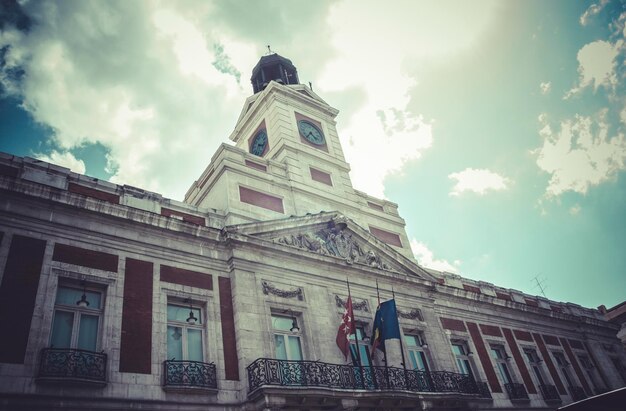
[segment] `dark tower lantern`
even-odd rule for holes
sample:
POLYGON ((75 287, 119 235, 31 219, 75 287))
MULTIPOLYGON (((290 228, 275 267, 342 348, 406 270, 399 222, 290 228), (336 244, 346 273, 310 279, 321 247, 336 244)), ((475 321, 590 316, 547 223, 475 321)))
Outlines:
POLYGON ((274 53, 262 57, 253 70, 251 80, 253 86, 253 90, 255 94, 265 89, 269 83, 269 82, 273 80, 281 84, 299 84, 297 70, 290 60, 274 53))

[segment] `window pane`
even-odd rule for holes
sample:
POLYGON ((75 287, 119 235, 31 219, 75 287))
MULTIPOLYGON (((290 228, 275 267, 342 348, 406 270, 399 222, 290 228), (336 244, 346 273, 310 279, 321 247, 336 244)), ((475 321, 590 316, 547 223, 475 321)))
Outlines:
POLYGON ((195 361, 203 361, 202 338, 202 331, 197 329, 187 329, 188 349, 188 360, 195 361))
POLYGON ((279 334, 274 334, 275 343, 276 359, 283 360, 287 360, 287 351, 285 345, 285 341, 284 336, 279 334))
POLYGON ((418 340, 416 336, 412 335, 407 335, 406 334, 405 339, 407 346, 418 346, 418 340))
POLYGON ((293 325, 293 318, 291 317, 275 316, 273 314, 272 319, 272 328, 277 330, 286 331, 290 331, 293 325))
POLYGON ((511 383, 513 382, 508 370, 508 368, 505 363, 499 362, 498 364, 498 368, 499 370, 504 383, 511 383))
POLYGON ((197 320, 196 324, 202 324, 201 310, 198 308, 192 307, 190 311, 190 306, 186 306, 172 305, 168 304, 167 309, 167 319, 170 321, 175 321, 186 322, 190 312, 191 311, 193 312, 195 317, 197 320))
POLYGON ((288 346, 289 359, 292 360, 302 360, 300 341, 299 337, 295 336, 289 336, 288 339, 289 343, 288 341, 289 347, 288 346))
POLYGON ((367 366, 371 364, 368 347, 365 345, 359 345, 361 360, 362 365, 367 366))
POLYGON ((418 351, 418 355, 419 369, 423 371, 427 371, 429 370, 428 365, 425 354, 424 352, 418 351))
MULTIPOLYGON (((168 326, 167 331, 167 359, 169 360, 174 359, 179 360, 183 360, 182 349, 182 328, 173 326, 168 326)), ((146 347, 149 349, 151 347, 146 347)))
POLYGON ((417 361, 416 352, 417 351, 410 350, 409 353, 410 365, 413 370, 419 369, 419 365, 417 361))
MULTIPOLYGON (((83 289, 78 289, 59 286, 57 293, 56 300, 56 304, 65 305, 75 307, 77 306, 76 302, 80 300, 83 293, 83 289)), ((86 308, 93 309, 99 309, 101 305, 101 294, 97 292, 86 290, 85 292, 86 298, 90 305, 86 308)))
POLYGON ((56 310, 54 315, 53 326, 50 344, 55 348, 70 348, 73 324, 74 314, 70 312, 56 310))
POLYGON ((97 316, 82 314, 80 317, 79 333, 78 342, 77 348, 92 351, 96 351, 96 346, 98 330, 99 317, 97 316))
POLYGON ((465 353, 465 351, 462 345, 458 344, 453 344, 452 347, 453 353, 456 355, 464 355, 465 353))

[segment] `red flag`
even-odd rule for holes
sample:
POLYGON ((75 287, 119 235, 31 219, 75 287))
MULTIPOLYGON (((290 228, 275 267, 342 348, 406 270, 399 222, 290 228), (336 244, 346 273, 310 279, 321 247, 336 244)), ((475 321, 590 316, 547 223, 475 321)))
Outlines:
POLYGON ((350 335, 355 333, 356 329, 354 319, 351 297, 352 296, 348 295, 347 304, 346 302, 345 310, 342 316, 342 321, 339 328, 337 333, 336 340, 337 345, 344 355, 347 360, 348 355, 350 351, 350 335))

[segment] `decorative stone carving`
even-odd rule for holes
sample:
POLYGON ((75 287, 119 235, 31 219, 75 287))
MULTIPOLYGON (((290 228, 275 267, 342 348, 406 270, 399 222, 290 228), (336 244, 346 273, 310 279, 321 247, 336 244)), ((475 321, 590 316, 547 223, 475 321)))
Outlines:
POLYGON ((292 290, 283 290, 279 289, 270 283, 266 281, 262 281, 263 292, 265 295, 272 294, 282 298, 296 298, 301 301, 304 299, 303 292, 302 288, 298 287, 292 290))
POLYGON ((416 308, 415 308, 408 312, 403 311, 399 309, 397 310, 398 314, 399 317, 407 319, 417 319, 420 321, 424 321, 422 314, 420 310, 416 308))
POLYGON ((390 270, 389 266, 383 262, 381 258, 373 250, 365 249, 355 241, 350 233, 335 226, 335 227, 323 229, 313 233, 293 234, 273 239, 274 242, 299 248, 325 255, 329 255, 342 258, 349 264, 358 263, 386 270, 390 270))
MULTIPOLYGON (((363 311, 365 312, 369 312, 369 309, 368 304, 366 300, 362 300, 358 302, 353 299, 353 305, 352 303, 353 310, 363 311)), ((345 308, 347 303, 347 299, 343 300, 339 295, 335 295, 336 305, 341 308, 345 308)))

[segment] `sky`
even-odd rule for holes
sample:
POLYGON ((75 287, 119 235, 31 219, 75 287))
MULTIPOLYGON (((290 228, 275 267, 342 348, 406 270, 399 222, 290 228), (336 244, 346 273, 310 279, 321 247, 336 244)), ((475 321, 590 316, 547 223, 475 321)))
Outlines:
POLYGON ((355 188, 399 204, 414 254, 421 265, 537 295, 588 307, 613 306, 626 300, 626 74, 626 1, 513 0, 509 1, 376 1, 354 0, 320 1, 85 1, 8 0, 0 3, 0 151, 49 161, 98 178, 144 188, 178 200, 203 171, 217 147, 228 140, 246 98, 251 95, 250 72, 270 44, 272 50, 292 60, 304 85, 311 81, 314 91, 340 112, 336 123, 355 188))

